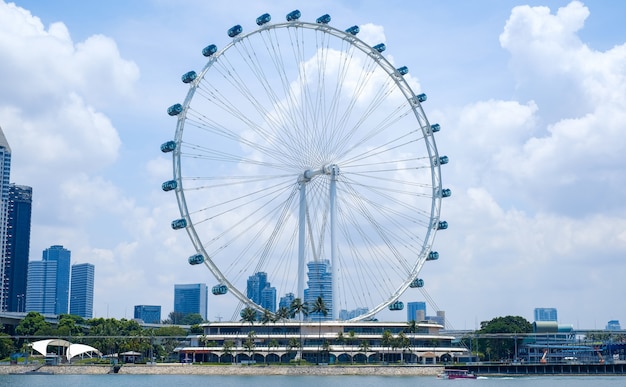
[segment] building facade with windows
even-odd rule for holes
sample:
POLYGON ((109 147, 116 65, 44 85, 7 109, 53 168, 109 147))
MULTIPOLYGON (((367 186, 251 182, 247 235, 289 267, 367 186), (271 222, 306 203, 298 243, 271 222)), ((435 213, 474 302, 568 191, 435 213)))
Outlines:
POLYGON ((36 311, 43 314, 67 314, 69 310, 70 268, 71 252, 60 245, 54 245, 43 251, 42 261, 33 261, 29 262, 28 267, 26 299, 26 312, 32 311, 36 311))
POLYGON ((141 320, 145 323, 150 324, 157 324, 161 323, 161 306, 153 305, 134 305, 134 318, 141 320))
POLYGON ((6 288, 4 305, 6 305, 6 311, 13 312, 24 312, 25 308, 30 241, 32 202, 32 187, 10 184, 7 213, 6 232, 6 243, 4 271, 6 288))
POLYGON ((557 310, 556 308, 535 308, 534 311, 534 321, 558 321, 557 310))
POLYGON ((332 273, 330 263, 327 259, 320 261, 312 261, 307 263, 308 273, 307 271, 308 279, 307 283, 308 288, 304 290, 304 302, 308 303, 310 309, 314 305, 318 297, 321 297, 327 309, 327 315, 325 316, 319 313, 309 313, 309 318, 314 321, 325 320, 333 320, 333 305, 332 282, 332 273))
POLYGON ((71 279, 70 302, 70 314, 89 319, 93 317, 94 277, 95 279, 95 265, 87 263, 83 263, 81 264, 75 264, 71 266, 71 279))
POLYGON ((185 315, 190 314, 200 314, 204 320, 207 320, 208 310, 208 289, 206 284, 175 284, 174 295, 174 312, 178 312, 185 315))
POLYGON ((5 136, 0 127, 0 281, 3 281, 0 285, 0 310, 4 311, 7 310, 8 290, 7 270, 7 265, 10 264, 7 254, 7 217, 9 197, 10 174, 11 164, 11 149, 5 136))
POLYGON ((25 312, 33 311, 48 315, 54 315, 56 308, 56 288, 57 272, 56 267, 57 263, 54 261, 31 261, 28 265, 28 275, 26 297, 25 312))

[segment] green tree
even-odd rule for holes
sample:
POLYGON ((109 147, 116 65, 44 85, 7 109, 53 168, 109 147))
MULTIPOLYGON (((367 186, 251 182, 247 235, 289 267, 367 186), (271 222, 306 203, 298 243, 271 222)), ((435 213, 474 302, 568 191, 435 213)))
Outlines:
POLYGON ((497 317, 489 321, 481 322, 481 329, 477 331, 478 335, 491 335, 510 336, 508 337, 497 337, 485 338, 480 340, 478 346, 479 351, 488 354, 496 359, 501 359, 510 358, 511 354, 516 357, 515 350, 518 344, 518 338, 515 334, 531 333, 533 329, 531 323, 524 318, 519 316, 507 316, 503 317, 497 317))
POLYGON ((45 321, 45 319, 43 315, 37 312, 29 312, 16 328, 16 334, 22 336, 46 336, 52 334, 51 324, 45 321))
POLYGON ((383 349, 383 362, 385 362, 385 348, 386 348, 390 347, 393 341, 393 337, 390 331, 389 330, 385 330, 382 335, 381 342, 383 349))
POLYGON ((345 338, 349 346, 350 344, 350 349, 351 363, 355 362, 354 361, 354 355, 353 357, 354 349, 354 344, 357 339, 355 332, 352 330, 351 329, 348 333, 348 336, 345 338))
POLYGON ((366 339, 363 340, 362 339, 359 345, 359 352, 363 352, 365 354, 366 360, 366 364, 368 361, 368 352, 370 348, 370 344, 368 340, 366 339))
POLYGON ((324 301, 322 297, 318 296, 311 309, 311 314, 315 314, 318 319, 319 323, 318 334, 318 363, 320 363, 319 355, 321 356, 319 343, 321 340, 321 324, 323 319, 328 315, 328 311, 324 301))
POLYGON ((248 334, 247 338, 244 342, 243 345, 247 352, 248 352, 248 356, 250 360, 253 360, 254 356, 255 348, 256 348, 255 339, 256 335, 254 331, 251 330, 248 334))
MULTIPOLYGON (((275 339, 271 339, 268 344, 268 355, 272 350, 272 348, 276 348, 276 350, 279 346, 279 342, 275 339)), ((267 364, 267 360, 268 356, 266 356, 265 360, 267 364)))
POLYGON ((345 347, 346 339, 344 335, 343 331, 339 331, 341 332, 338 332, 335 341, 337 344, 342 346, 342 349, 345 353, 345 347))
POLYGON ((182 324, 181 322, 185 315, 184 313, 175 311, 173 311, 169 313, 168 318, 162 321, 163 325, 164 324, 183 325, 182 324))
MULTIPOLYGON (((223 343, 223 351, 225 355, 231 355, 233 354, 234 346, 234 341, 230 340, 225 340, 223 343)), ((233 356, 233 363, 235 362, 235 358, 233 356)))
POLYGON ((257 318, 257 315, 256 310, 250 307, 246 307, 241 311, 240 315, 241 317, 240 321, 244 322, 248 322, 251 325, 253 325, 257 318))
POLYGON ((290 306, 290 314, 293 319, 297 315, 300 322, 299 331, 300 340, 299 349, 299 358, 302 359, 302 350, 303 346, 302 339, 302 323, 303 319, 307 316, 309 311, 308 303, 304 302, 304 304, 300 298, 294 298, 290 306))
POLYGON ((200 314, 194 313, 188 313, 183 316, 180 320, 180 325, 196 325, 201 323, 205 321, 204 320, 203 318, 200 314))
POLYGON ((82 317, 66 314, 60 314, 59 318, 56 331, 57 335, 63 337, 78 336, 83 334, 83 329, 80 325, 85 325, 85 321, 82 317))
POLYGON ((4 333, 0 333, 0 358, 6 358, 10 356, 16 350, 14 342, 11 340, 10 336, 4 333))

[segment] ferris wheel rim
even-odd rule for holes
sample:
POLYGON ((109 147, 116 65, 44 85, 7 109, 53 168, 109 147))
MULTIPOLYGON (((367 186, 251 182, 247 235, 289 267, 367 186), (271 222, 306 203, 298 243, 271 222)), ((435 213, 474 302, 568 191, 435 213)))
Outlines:
POLYGON ((430 165, 433 191, 431 203, 430 216, 431 227, 427 228, 421 255, 412 267, 410 276, 404 280, 388 298, 368 312, 352 320, 363 320, 371 317, 399 298, 417 276, 423 265, 434 241, 436 227, 440 214, 441 198, 436 192, 441 190, 440 165, 432 160, 436 160, 439 155, 430 126, 420 102, 415 99, 416 95, 402 75, 398 74, 398 70, 381 54, 355 36, 326 24, 317 24, 299 21, 290 22, 264 25, 250 32, 236 37, 220 50, 211 56, 196 79, 190 84, 190 88, 182 105, 182 112, 179 116, 174 140, 177 146, 173 154, 173 163, 174 177, 177 183, 175 191, 181 217, 187 221, 186 230, 198 254, 202 254, 205 258, 204 263, 220 283, 227 285, 229 291, 248 306, 260 311, 265 310, 261 306, 252 301, 235 286, 213 261, 206 250, 191 218, 184 191, 184 184, 181 172, 181 147, 187 116, 187 111, 199 84, 203 81, 206 74, 217 61, 231 49, 241 42, 265 31, 279 30, 285 28, 302 28, 321 31, 348 42, 352 46, 357 48, 361 51, 372 56, 372 60, 392 78, 398 88, 408 100, 412 101, 413 105, 411 109, 424 133, 424 140, 426 144, 426 149, 431 160, 430 165))

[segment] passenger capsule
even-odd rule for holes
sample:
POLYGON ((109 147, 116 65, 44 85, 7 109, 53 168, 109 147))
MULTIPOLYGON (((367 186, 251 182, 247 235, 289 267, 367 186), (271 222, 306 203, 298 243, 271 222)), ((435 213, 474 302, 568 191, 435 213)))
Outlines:
POLYGON ((439 253, 435 251, 430 251, 426 259, 426 261, 431 261, 440 259, 439 258, 439 253))
POLYGON ((447 188, 445 188, 441 190, 441 197, 443 198, 450 197, 451 195, 451 190, 447 188))
POLYGON ((352 35, 357 35, 360 31, 359 27, 355 25, 356 26, 349 27, 349 28, 344 31, 352 35))
POLYGON ((443 230, 448 228, 448 224, 447 221, 439 221, 437 225, 437 230, 443 230))
POLYGON ((316 19, 317 24, 328 24, 331 20, 331 18, 329 14, 326 14, 321 16, 316 19))
POLYGON ((173 190, 177 188, 177 182, 174 180, 170 180, 163 183, 162 184, 162 190, 167 192, 173 190))
POLYGON ((167 111, 168 115, 173 116, 175 116, 179 114, 183 111, 183 108, 181 104, 175 104, 171 106, 167 109, 167 111))
POLYGON ((183 83, 190 83, 194 80, 196 79, 197 75, 195 71, 190 71, 184 74, 183 74, 181 78, 183 83))
POLYGON ((185 228, 187 225, 186 219, 182 218, 181 219, 177 219, 171 222, 171 227, 175 230, 185 228))
POLYGON ((166 153, 171 152, 176 149, 176 142, 174 141, 168 141, 162 144, 161 144, 160 148, 163 153, 166 153))
POLYGON ((301 16, 301 12, 298 10, 294 10, 286 15, 286 20, 289 21, 294 21, 298 20, 301 16))
POLYGON ((416 96, 417 100, 421 103, 425 102, 427 99, 427 95, 423 93, 421 94, 420 94, 416 96))
POLYGON ((228 289, 226 285, 222 284, 219 284, 212 287, 212 293, 215 295, 223 295, 227 293, 228 289))
POLYGON ((229 37, 233 38, 240 34, 242 32, 242 28, 241 25, 235 25, 229 29, 227 33, 229 37))
POLYGON ((373 47, 374 49, 380 53, 382 53, 386 48, 385 44, 381 43, 374 46, 373 47))
POLYGON ((197 254, 190 256, 188 259, 189 264, 191 265, 195 265, 200 264, 204 262, 204 256, 201 254, 197 254))
POLYGON ((440 131, 440 129, 441 129, 439 124, 437 123, 431 125, 431 131, 434 133, 440 131))
POLYGON ((449 160, 448 156, 444 156, 446 155, 439 157, 439 164, 442 165, 446 164, 450 161, 449 160))
POLYGON ((203 56, 208 57, 212 55, 216 52, 217 52, 217 46, 213 44, 211 44, 203 49, 202 52, 203 56))
POLYGON ((422 279, 417 278, 411 282, 409 286, 412 288, 420 288, 424 286, 424 280, 422 279))
POLYGON ((389 310, 394 311, 402 310, 404 309, 404 305, 402 301, 396 301, 392 303, 388 306, 388 308, 389 310))
POLYGON ((271 15, 268 13, 264 13, 264 14, 258 17, 257 16, 256 23, 259 27, 260 26, 265 24, 271 21, 271 15))
POLYGON ((400 74, 400 75, 404 76, 404 75, 408 74, 409 71, 407 66, 403 66, 397 69, 397 70, 400 74))

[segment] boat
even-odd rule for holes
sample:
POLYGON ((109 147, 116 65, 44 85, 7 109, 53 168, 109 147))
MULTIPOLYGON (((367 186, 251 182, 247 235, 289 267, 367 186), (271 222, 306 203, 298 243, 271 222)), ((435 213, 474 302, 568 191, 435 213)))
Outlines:
POLYGON ((472 372, 468 370, 458 369, 444 369, 441 373, 436 376, 440 379, 476 379, 477 375, 472 372))

